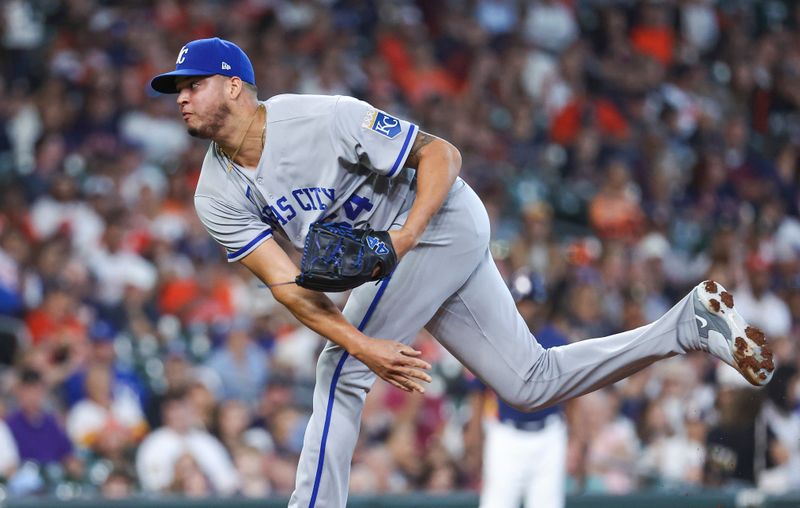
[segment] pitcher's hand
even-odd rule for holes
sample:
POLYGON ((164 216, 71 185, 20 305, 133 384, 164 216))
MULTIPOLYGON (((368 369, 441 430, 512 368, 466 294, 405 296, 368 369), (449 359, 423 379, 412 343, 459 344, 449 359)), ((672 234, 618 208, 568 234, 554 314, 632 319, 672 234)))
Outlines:
POLYGON ((432 378, 424 371, 431 369, 431 365, 419 358, 421 353, 408 346, 396 341, 366 337, 351 354, 357 359, 363 363, 380 377, 394 386, 408 392, 416 391, 424 394, 424 388, 418 381, 429 383, 432 378))

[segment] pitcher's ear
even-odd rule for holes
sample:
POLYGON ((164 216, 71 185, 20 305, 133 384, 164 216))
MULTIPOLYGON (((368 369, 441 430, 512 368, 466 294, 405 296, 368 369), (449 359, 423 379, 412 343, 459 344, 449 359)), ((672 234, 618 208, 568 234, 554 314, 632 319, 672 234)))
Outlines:
POLYGON ((244 83, 238 76, 234 76, 229 78, 228 83, 228 94, 231 99, 236 99, 243 92, 244 88, 244 83))

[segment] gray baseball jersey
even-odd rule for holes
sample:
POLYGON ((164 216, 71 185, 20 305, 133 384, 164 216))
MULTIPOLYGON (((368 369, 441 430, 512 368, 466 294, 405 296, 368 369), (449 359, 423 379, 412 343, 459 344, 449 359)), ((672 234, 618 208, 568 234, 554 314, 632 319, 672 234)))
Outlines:
POLYGON ((310 225, 321 220, 356 224, 368 221, 375 230, 387 229, 400 212, 410 191, 415 170, 403 167, 418 130, 416 125, 393 117, 353 98, 337 96, 287 95, 276 96, 266 101, 267 117, 265 148, 255 171, 236 166, 228 173, 228 160, 213 142, 206 155, 195 195, 197 213, 210 234, 226 249, 231 262, 240 260, 276 232, 284 234, 297 248, 301 248, 310 225))
MULTIPOLYGON (((612 383, 656 361, 690 350, 707 349, 697 330, 691 293, 655 323, 621 334, 545 350, 534 340, 489 253, 489 218, 479 198, 465 182, 457 178, 440 210, 433 216, 418 245, 404 256, 392 275, 378 284, 365 284, 352 291, 343 312, 346 318, 366 335, 410 343, 423 326, 459 360, 512 406, 526 410, 541 408, 612 383)), ((256 171, 234 167, 228 174, 227 162, 212 143, 204 163, 195 199, 198 214, 211 235, 227 249, 229 261, 238 261, 277 231, 284 233, 297 248, 301 247, 310 224, 320 219, 355 223, 369 221, 377 230, 399 226, 413 197, 414 171, 403 167, 418 128, 352 98, 282 95, 268 100, 266 145, 256 171)), ((318 359, 312 414, 305 435, 290 507, 345 507, 350 465, 357 439, 364 400, 376 375, 336 344, 329 342, 318 359)))

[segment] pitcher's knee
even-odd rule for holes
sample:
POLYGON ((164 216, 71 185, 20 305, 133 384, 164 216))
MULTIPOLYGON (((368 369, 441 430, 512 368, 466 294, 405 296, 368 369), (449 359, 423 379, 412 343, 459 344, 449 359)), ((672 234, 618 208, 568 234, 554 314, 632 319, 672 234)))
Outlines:
POLYGON ((331 383, 335 383, 335 390, 341 394, 362 396, 366 394, 375 382, 375 375, 363 364, 344 354, 343 350, 335 348, 327 349, 320 354, 317 366, 316 375, 316 389, 330 390, 331 383))
POLYGON ((529 391, 521 390, 515 393, 505 394, 498 392, 498 396, 507 404, 516 410, 527 413, 535 412, 551 406, 559 402, 548 397, 543 393, 533 393, 529 391))

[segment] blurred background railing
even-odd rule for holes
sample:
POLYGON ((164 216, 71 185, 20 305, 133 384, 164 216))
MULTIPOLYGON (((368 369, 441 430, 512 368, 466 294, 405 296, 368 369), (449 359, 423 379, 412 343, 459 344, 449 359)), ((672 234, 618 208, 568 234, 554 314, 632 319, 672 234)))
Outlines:
MULTIPOLYGON (((745 491, 735 492, 708 491, 689 493, 642 493, 621 496, 595 495, 568 496, 565 508, 796 508, 800 506, 800 495, 765 496, 755 491, 745 491)), ((78 500, 66 501, 53 498, 16 500, 0 504, 1 508, 48 508, 56 506, 67 508, 262 508, 285 508, 288 500, 284 498, 267 499, 263 500, 228 498, 214 498, 193 500, 164 497, 147 497, 113 501, 109 500, 78 500)), ((472 492, 454 492, 440 495, 419 494, 386 496, 354 496, 348 502, 348 508, 478 508, 478 496, 472 492)))

